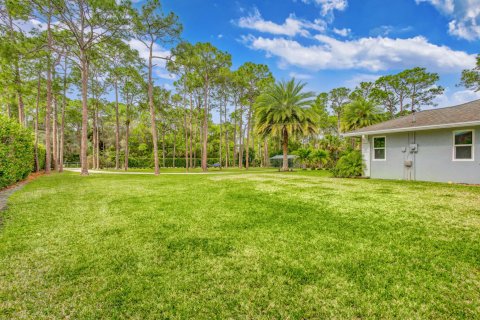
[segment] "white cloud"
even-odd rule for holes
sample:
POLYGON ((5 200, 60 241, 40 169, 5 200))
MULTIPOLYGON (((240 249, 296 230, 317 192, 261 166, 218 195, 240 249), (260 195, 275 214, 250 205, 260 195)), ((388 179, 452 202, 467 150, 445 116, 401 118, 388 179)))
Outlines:
POLYGON ((345 37, 347 36, 351 33, 351 29, 347 28, 340 29, 334 28, 333 31, 335 34, 345 37))
POLYGON ((370 35, 373 36, 383 36, 383 37, 387 36, 391 34, 401 34, 412 31, 413 27, 409 26, 405 27, 399 26, 386 25, 382 25, 382 26, 377 27, 370 30, 370 35))
POLYGON ((383 70, 408 68, 416 66, 425 67, 436 72, 458 72, 463 69, 472 68, 475 64, 475 55, 471 55, 461 51, 455 51, 446 46, 441 46, 430 43, 426 38, 419 36, 406 39, 395 39, 383 37, 370 38, 362 38, 355 40, 343 41, 324 35, 314 36, 319 44, 306 46, 296 41, 280 37, 274 38, 255 37, 251 35, 243 37, 243 42, 252 49, 265 51, 267 55, 279 57, 281 65, 291 65, 311 70, 334 69, 361 69, 375 72, 383 70))
POLYGON ((289 75, 290 78, 294 78, 298 80, 308 80, 313 78, 313 76, 309 74, 300 73, 294 72, 290 72, 289 75))
MULTIPOLYGON (((153 70, 154 74, 157 78, 160 78, 165 80, 172 81, 176 80, 178 78, 174 74, 170 74, 166 69, 166 61, 163 59, 154 59, 154 66, 153 70)), ((147 47, 140 41, 135 39, 131 39, 127 42, 131 48, 136 50, 139 52, 139 56, 146 61, 148 61, 149 55, 149 51, 147 47)), ((171 56, 171 52, 168 50, 163 48, 156 43, 154 43, 153 50, 153 56, 160 57, 167 57, 171 56)))
POLYGON ((243 17, 238 20, 237 25, 242 28, 252 29, 260 32, 278 35, 283 35, 292 37, 298 35, 305 36, 309 36, 310 34, 309 30, 314 30, 320 32, 324 32, 326 28, 326 23, 318 18, 313 22, 296 18, 294 14, 291 14, 282 25, 271 21, 264 20, 257 8, 256 7, 249 16, 243 17))
MULTIPOLYGON (((140 41, 135 39, 131 39, 127 42, 131 48, 136 50, 139 52, 139 56, 144 60, 148 60, 149 56, 149 51, 147 47, 140 41)), ((163 48, 159 45, 156 43, 154 43, 153 50, 153 56, 162 57, 168 57, 172 54, 171 53, 170 51, 163 48)), ((161 59, 157 59, 156 58, 155 63, 164 66, 165 64, 165 60, 161 59)))
POLYGON ((319 6, 321 7, 321 14, 324 16, 328 16, 332 15, 335 10, 339 11, 343 11, 347 8, 348 4, 348 0, 302 0, 302 2, 307 3, 314 3, 319 6))
POLYGON ((168 83, 163 83, 162 85, 164 89, 172 91, 176 88, 174 86, 168 83))
POLYGON ((458 37, 461 38, 472 41, 480 39, 480 0, 416 0, 416 3, 419 4, 424 2, 429 3, 442 13, 451 19, 448 25, 449 33, 458 37))
POLYGON ((453 106, 480 99, 480 92, 476 92, 469 90, 459 90, 454 92, 450 92, 449 88, 447 88, 444 94, 438 97, 435 101, 439 107, 444 107, 453 106))
POLYGON ((168 80, 172 80, 172 81, 177 79, 177 76, 168 72, 167 70, 159 68, 156 68, 154 71, 155 75, 160 78, 168 80))
POLYGON ((345 86, 346 86, 350 88, 354 88, 360 84, 362 82, 374 82, 382 75, 368 74, 356 74, 350 79, 346 81, 345 82, 345 86))
POLYGON ((26 21, 22 20, 15 20, 14 23, 19 29, 26 33, 28 33, 34 30, 45 31, 47 28, 47 24, 40 21, 36 19, 30 19, 26 21))

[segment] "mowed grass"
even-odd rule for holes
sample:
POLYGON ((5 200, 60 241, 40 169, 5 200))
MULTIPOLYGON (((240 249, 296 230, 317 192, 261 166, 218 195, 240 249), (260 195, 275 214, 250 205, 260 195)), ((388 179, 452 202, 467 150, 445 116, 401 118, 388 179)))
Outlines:
POLYGON ((471 319, 480 318, 480 187, 443 184, 331 178, 324 173, 299 171, 295 173, 262 172, 197 175, 166 175, 158 177, 146 175, 93 175, 85 178, 72 173, 39 178, 11 197, 8 210, 1 213, 3 224, 0 228, 0 318, 143 319, 259 319, 392 318, 471 319))

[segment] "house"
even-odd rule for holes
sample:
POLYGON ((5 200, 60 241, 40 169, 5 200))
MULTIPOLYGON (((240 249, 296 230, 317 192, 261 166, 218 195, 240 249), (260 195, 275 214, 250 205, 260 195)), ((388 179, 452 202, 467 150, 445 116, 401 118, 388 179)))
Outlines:
POLYGON ((364 175, 371 178, 412 180, 480 184, 480 100, 470 102, 456 106, 418 112, 346 133, 345 137, 362 137, 362 152, 365 163, 364 175))

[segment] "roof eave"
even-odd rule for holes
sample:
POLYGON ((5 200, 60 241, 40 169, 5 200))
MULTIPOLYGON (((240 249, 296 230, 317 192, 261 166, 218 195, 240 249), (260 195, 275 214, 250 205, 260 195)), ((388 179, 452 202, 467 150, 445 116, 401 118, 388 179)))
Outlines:
POLYGON ((468 122, 451 123, 445 124, 433 125, 413 127, 409 127, 389 129, 364 131, 353 132, 342 134, 342 136, 347 137, 354 137, 366 135, 384 134, 389 133, 397 133, 404 132, 419 131, 439 129, 450 128, 462 127, 476 125, 480 125, 480 121, 470 121, 468 122))

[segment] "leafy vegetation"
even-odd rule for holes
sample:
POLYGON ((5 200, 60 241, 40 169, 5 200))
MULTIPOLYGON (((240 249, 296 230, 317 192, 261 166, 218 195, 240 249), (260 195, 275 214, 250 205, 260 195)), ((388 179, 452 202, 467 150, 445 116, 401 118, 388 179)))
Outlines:
POLYGON ((315 122, 317 117, 311 108, 307 108, 312 104, 313 93, 309 92, 302 92, 306 84, 302 83, 296 83, 293 78, 291 81, 278 83, 268 89, 265 93, 260 96, 257 102, 257 131, 264 137, 272 135, 281 137, 283 156, 283 161, 282 170, 288 171, 288 147, 289 137, 296 135, 307 136, 316 133, 316 129, 315 122))
POLYGON ((361 152, 356 150, 353 150, 343 155, 338 161, 335 166, 332 170, 334 176, 343 178, 358 177, 362 175, 364 165, 361 152))
MULTIPOLYGON (((31 129, 37 138, 35 146, 45 145, 45 157, 35 162, 45 162, 45 172, 62 171, 64 163, 81 165, 83 175, 90 169, 109 167, 127 170, 132 167, 154 167, 157 174, 160 167, 182 165, 188 170, 201 166, 204 172, 213 160, 225 167, 269 167, 270 157, 285 153, 284 138, 282 131, 255 130, 256 125, 265 119, 258 118, 264 97, 275 90, 275 80, 267 65, 246 61, 233 70, 231 54, 207 42, 189 43, 181 40, 183 30, 182 19, 173 12, 163 12, 161 0, 150 0, 136 6, 124 1, 0 0, 0 113, 31 129), (176 79, 168 90, 154 82, 154 74, 176 79), (39 21, 43 26, 27 31, 19 27, 29 21, 39 21), (79 99, 70 93, 75 91, 81 94, 79 99), (141 55, 134 47, 146 49, 141 55)), ((354 88, 334 88, 328 92, 312 93, 307 101, 313 121, 310 130, 294 130, 289 133, 287 149, 291 154, 302 148, 329 153, 314 165, 310 158, 303 166, 333 168, 341 154, 350 147, 359 149, 359 141, 344 141, 340 135, 343 131, 352 130, 435 105, 435 99, 445 91, 438 83, 439 75, 418 67, 381 77, 374 81, 360 83, 354 88)), ((478 89, 478 67, 462 73, 462 84, 471 89, 478 89)))
POLYGON ((476 319, 480 313, 479 267, 480 247, 480 191, 478 187, 441 184, 357 179, 332 179, 323 171, 301 171, 286 173, 251 168, 249 174, 244 171, 198 175, 93 175, 83 178, 75 174, 50 175, 34 181, 11 197, 8 210, 1 213, 3 222, 0 233, 0 318, 14 319, 19 318, 140 318, 144 319, 281 318, 387 318, 476 319))
POLYGON ((480 54, 478 54, 477 57, 476 65, 473 69, 469 70, 464 70, 462 73, 461 81, 461 85, 465 86, 466 88, 471 89, 475 91, 480 91, 480 54))
POLYGON ((28 129, 24 128, 17 122, 0 115, 0 189, 14 183, 27 177, 32 170, 34 163, 34 147, 32 134, 28 129))

